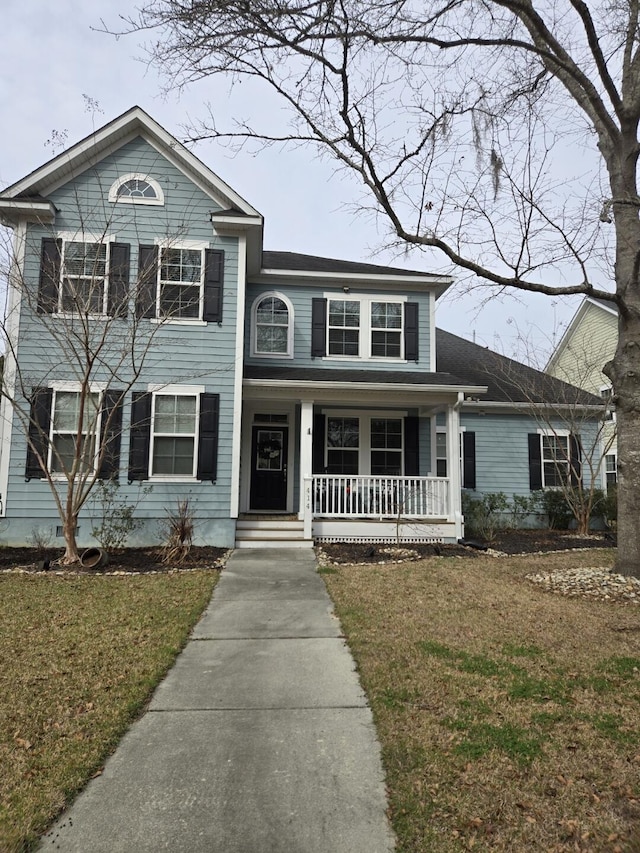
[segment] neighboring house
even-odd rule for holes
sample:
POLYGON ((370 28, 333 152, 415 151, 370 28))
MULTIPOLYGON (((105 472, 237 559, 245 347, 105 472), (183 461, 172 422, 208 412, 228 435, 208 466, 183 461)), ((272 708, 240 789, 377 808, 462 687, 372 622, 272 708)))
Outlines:
MULTIPOLYGON (((602 371, 603 366, 614 357, 618 338, 618 312, 614 303, 587 296, 582 302, 552 354, 545 370, 552 376, 580 387, 602 398, 605 405, 611 394, 610 380, 602 371)), ((604 481, 607 487, 617 484, 617 444, 615 430, 615 412, 610 410, 607 414, 609 423, 603 431, 604 481)))
MULTIPOLYGON (((196 543, 229 546, 267 542, 299 545, 319 541, 452 541, 463 535, 461 491, 524 493, 551 486, 579 469, 577 437, 558 423, 549 427, 537 416, 571 400, 590 412, 597 401, 592 396, 435 327, 435 301, 453 282, 448 276, 262 249, 263 216, 137 106, 0 193, 0 218, 14 230, 16 259, 10 280, 6 388, 20 402, 19 376, 31 409, 26 423, 14 415, 8 398, 2 400, 1 510, 5 543, 24 544, 35 528, 59 528, 60 522, 42 466, 56 475, 72 457, 74 444, 105 450, 98 476, 119 482, 121 496, 135 503, 142 523, 135 544, 156 543, 159 523, 176 500, 189 497, 195 516, 196 543), (98 361, 88 379, 93 418, 78 411, 81 374, 65 355, 64 338, 86 329, 98 337, 107 328, 124 339, 131 328, 139 333, 130 357, 98 361)), ((91 500, 80 515, 78 540, 91 544, 91 500)))

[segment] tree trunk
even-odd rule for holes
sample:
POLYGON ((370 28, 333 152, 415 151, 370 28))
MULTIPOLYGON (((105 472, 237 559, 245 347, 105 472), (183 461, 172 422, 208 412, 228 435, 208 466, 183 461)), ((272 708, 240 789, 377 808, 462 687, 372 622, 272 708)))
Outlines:
MULTIPOLYGON (((626 407, 617 409, 618 473, 618 510, 617 533, 618 547, 617 570, 623 574, 640 578, 640 407, 626 407)), ((640 347, 636 343, 633 348, 640 351, 640 347)), ((640 378, 640 364, 636 376, 640 378)))
POLYGON ((63 533, 65 541, 65 553, 61 561, 65 565, 77 563, 80 559, 76 539, 77 519, 77 515, 67 515, 64 520, 63 525, 63 533))

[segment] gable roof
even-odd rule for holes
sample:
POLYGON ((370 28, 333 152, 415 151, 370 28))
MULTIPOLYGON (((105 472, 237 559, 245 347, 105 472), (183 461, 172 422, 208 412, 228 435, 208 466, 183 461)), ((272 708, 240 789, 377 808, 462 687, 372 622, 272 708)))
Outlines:
POLYGON ((436 329, 436 347, 437 369, 456 375, 465 384, 487 386, 487 393, 482 396, 480 402, 562 405, 581 405, 602 407, 602 401, 598 397, 536 369, 441 329, 436 329))
POLYGON ((222 208, 233 208, 247 216, 262 218, 256 210, 190 151, 138 106, 134 107, 84 138, 7 188, 0 192, 0 200, 45 200, 48 193, 67 182, 90 165, 99 161, 134 138, 141 136, 194 182, 222 208))
POLYGON ((605 300, 590 296, 586 296, 581 303, 554 349, 544 369, 548 372, 554 368, 556 362, 570 341, 572 336, 576 330, 590 306, 592 305, 609 315, 618 316, 618 309, 615 302, 605 300))
POLYGON ((448 277, 422 271, 410 270, 378 264, 365 263, 334 259, 299 253, 278 251, 263 251, 263 270, 274 270, 281 271, 285 270, 353 274, 384 274, 394 276, 415 276, 429 280, 440 281, 448 277))

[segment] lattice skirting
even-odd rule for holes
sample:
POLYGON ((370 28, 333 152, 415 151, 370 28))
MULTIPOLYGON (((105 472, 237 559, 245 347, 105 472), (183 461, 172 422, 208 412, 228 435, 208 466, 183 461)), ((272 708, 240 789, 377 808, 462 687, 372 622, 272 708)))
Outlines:
POLYGON ((402 536, 398 537, 390 536, 359 536, 345 534, 347 535, 321 536, 316 536, 314 540, 317 544, 344 543, 367 544, 445 544, 445 538, 436 536, 402 536))

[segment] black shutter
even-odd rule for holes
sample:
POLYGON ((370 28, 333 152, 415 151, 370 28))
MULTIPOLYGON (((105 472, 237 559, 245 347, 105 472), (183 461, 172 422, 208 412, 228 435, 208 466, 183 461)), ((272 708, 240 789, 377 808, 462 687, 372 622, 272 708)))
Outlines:
POLYGON ((419 467, 419 418, 415 416, 404 417, 404 472, 405 476, 419 476, 420 472, 419 467))
POLYGON ((30 417, 28 429, 28 438, 25 476, 26 480, 43 478, 45 473, 38 459, 38 454, 46 462, 48 453, 49 435, 53 394, 52 389, 35 387, 32 391, 30 417))
POLYGON ((62 241, 51 238, 43 238, 41 246, 41 256, 39 286, 37 300, 37 312, 42 313, 57 313, 60 282, 60 274, 62 241))
POLYGON ((138 255, 138 278, 136 290, 136 318, 154 318, 156 314, 157 275, 158 259, 158 246, 140 245, 138 255))
POLYGON ((110 316, 126 318, 129 286, 130 260, 130 244, 113 243, 110 247, 108 306, 107 312, 110 316))
POLYGON ((200 417, 199 430, 197 480, 209 480, 215 483, 217 476, 218 436, 219 414, 219 394, 204 393, 200 394, 200 417))
POLYGON ((475 432, 465 431, 462 433, 463 451, 463 488, 468 489, 476 489, 476 453, 475 432))
POLYGON ((406 302, 404 308, 404 321, 405 325, 404 332, 404 356, 407 361, 418 361, 419 355, 419 336, 418 332, 419 320, 418 303, 406 302))
POLYGON ((327 300, 323 298, 312 298, 312 330, 311 357, 322 357, 326 355, 326 334, 327 312, 327 300))
POLYGON ((326 472, 325 467, 325 429, 326 419, 324 414, 316 413, 313 418, 312 455, 312 474, 322 474, 326 472))
POLYGON ((100 436, 100 453, 102 457, 98 475, 100 479, 118 479, 119 473, 121 439, 122 429, 122 392, 115 389, 107 389, 102 396, 101 425, 100 436))
POLYGON ((150 442, 151 410, 152 395, 147 392, 133 392, 132 397, 128 478, 129 482, 148 479, 150 442))
POLYGON ((206 249, 205 256, 204 296, 203 321, 222 323, 223 293, 224 267, 224 252, 220 250, 206 249))
POLYGON ((581 450, 580 437, 575 435, 569 435, 570 453, 570 482, 572 487, 578 487, 581 477, 581 450))
POLYGON ((530 486, 531 491, 536 491, 542 489, 542 471, 541 448, 540 436, 538 433, 528 434, 529 464, 530 486))

